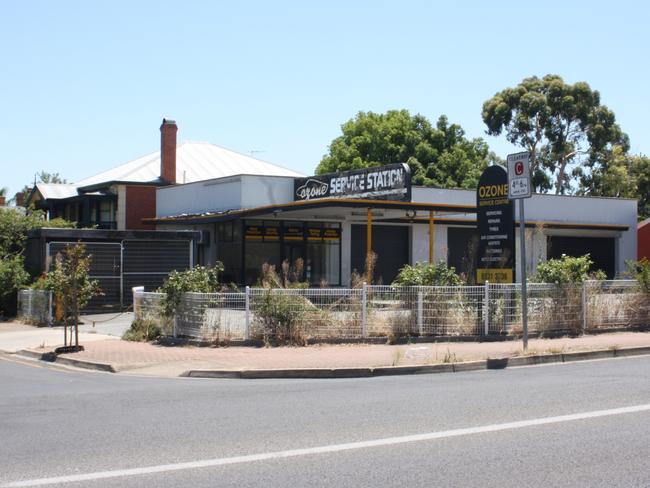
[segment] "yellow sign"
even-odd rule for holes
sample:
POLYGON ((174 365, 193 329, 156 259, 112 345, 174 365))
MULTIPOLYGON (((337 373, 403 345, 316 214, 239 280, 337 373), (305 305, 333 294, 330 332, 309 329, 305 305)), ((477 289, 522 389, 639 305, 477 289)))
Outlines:
POLYGON ((490 269, 480 268, 477 271, 477 284, 482 284, 488 281, 491 283, 513 283, 513 270, 509 268, 494 268, 490 269))

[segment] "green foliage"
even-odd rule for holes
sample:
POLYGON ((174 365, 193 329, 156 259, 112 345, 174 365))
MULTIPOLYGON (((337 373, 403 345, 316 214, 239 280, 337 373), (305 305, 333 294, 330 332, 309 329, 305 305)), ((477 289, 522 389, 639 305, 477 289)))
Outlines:
POLYGON ((89 274, 92 256, 86 252, 86 246, 81 243, 67 245, 63 253, 55 257, 53 269, 40 280, 42 288, 53 291, 62 304, 65 315, 71 317, 76 323, 81 309, 85 307, 92 298, 102 294, 98 281, 90 279, 89 274))
POLYGON ((437 263, 418 263, 414 266, 406 265, 401 269, 392 284, 402 286, 457 286, 462 284, 462 280, 456 272, 454 267, 448 267, 444 260, 441 260, 437 263))
POLYGON ((545 262, 538 264, 536 273, 530 278, 530 282, 564 284, 570 284, 581 283, 589 279, 600 280, 607 279, 603 271, 599 270, 592 272, 593 262, 590 258, 589 254, 578 257, 573 257, 564 255, 559 259, 550 259, 545 262))
POLYGON ((475 188, 482 172, 489 163, 498 159, 490 151, 485 141, 479 138, 466 139, 462 128, 456 124, 450 124, 444 115, 439 118, 435 127, 422 115, 413 116, 406 110, 392 110, 382 114, 367 112, 359 112, 355 117, 342 125, 342 135, 333 140, 329 147, 329 154, 323 157, 315 172, 319 174, 385 165, 395 163, 407 163, 411 169, 413 183, 419 185, 436 186, 446 188, 475 188))
POLYGON ((0 258, 4 257, 11 254, 18 254, 23 252, 27 237, 27 233, 32 230, 44 227, 51 227, 70 228, 74 227, 74 223, 66 221, 62 219, 45 220, 45 214, 41 211, 33 211, 26 214, 10 209, 0 208, 0 258))
POLYGON ((123 340, 139 342, 147 342, 152 341, 161 335, 161 328, 156 320, 145 318, 137 319, 133 321, 129 329, 125 331, 122 337, 123 340))
POLYGON ((253 308, 255 316, 261 327, 262 339, 266 345, 304 345, 306 342, 300 327, 300 323, 310 304, 307 299, 297 294, 287 293, 287 289, 275 289, 269 288, 264 291, 263 295, 254 301, 253 308))
POLYGON ((211 293, 215 292, 219 290, 219 275, 224 269, 222 262, 218 262, 212 267, 196 266, 193 268, 183 271, 172 271, 162 287, 158 291, 165 294, 162 302, 163 314, 168 317, 173 316, 179 308, 184 294, 188 292, 211 293))
POLYGON ((600 103, 600 94, 583 81, 568 85, 559 75, 547 75, 541 79, 535 76, 525 79, 514 88, 508 88, 496 94, 483 105, 482 117, 490 135, 499 135, 505 131, 507 140, 531 153, 531 169, 534 187, 543 193, 553 188, 556 194, 571 193, 576 190, 573 183, 594 168, 598 167, 616 145, 627 151, 629 146, 628 138, 616 123, 614 113, 600 103))
POLYGON ((650 158, 640 155, 628 155, 621 146, 615 146, 608 154, 606 158, 602 158, 599 164, 593 166, 590 172, 586 173, 581 176, 579 193, 584 195, 629 198, 636 198, 638 202, 638 214, 640 221, 650 216, 650 158))
POLYGON ((644 258, 638 261, 634 261, 630 260, 626 262, 629 274, 636 279, 639 285, 644 292, 650 293, 650 261, 644 258))
POLYGON ((19 255, 15 255, 4 258, 0 258, 0 315, 14 315, 15 311, 15 294, 20 289, 29 281, 29 275, 24 269, 23 257, 19 255))
MULTIPOLYGON (((38 211, 25 214, 14 209, 0 208, 0 308, 4 313, 13 315, 16 305, 16 291, 27 284, 29 280, 29 276, 24 269, 24 261, 22 256, 27 239, 28 232, 50 223, 45 220, 43 212, 38 211)), ((55 223, 61 226, 72 226, 73 224, 59 219, 55 223)))

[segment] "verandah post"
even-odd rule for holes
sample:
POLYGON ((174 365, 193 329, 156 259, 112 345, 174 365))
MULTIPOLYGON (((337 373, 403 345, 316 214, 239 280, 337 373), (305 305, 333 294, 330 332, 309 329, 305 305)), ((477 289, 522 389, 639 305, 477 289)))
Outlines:
POLYGON ((489 290, 489 281, 485 281, 484 286, 483 314, 484 324, 484 335, 489 335, 489 301, 490 297, 489 290))
POLYGON ((362 292, 362 330, 362 337, 367 337, 367 309, 366 311, 367 305, 367 283, 363 281, 362 292))

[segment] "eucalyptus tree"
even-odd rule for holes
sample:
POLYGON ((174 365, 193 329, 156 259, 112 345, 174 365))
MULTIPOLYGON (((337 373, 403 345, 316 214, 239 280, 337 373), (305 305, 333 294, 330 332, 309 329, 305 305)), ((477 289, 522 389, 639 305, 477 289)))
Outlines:
POLYGON ((508 141, 531 153, 531 167, 535 189, 541 192, 553 191, 558 194, 572 193, 577 190, 576 182, 609 156, 614 146, 619 146, 625 153, 629 147, 629 141, 616 122, 614 113, 600 102, 600 94, 585 82, 567 84, 560 76, 548 74, 541 79, 535 76, 525 79, 515 87, 503 89, 483 104, 482 117, 489 135, 499 135, 504 133, 508 141))

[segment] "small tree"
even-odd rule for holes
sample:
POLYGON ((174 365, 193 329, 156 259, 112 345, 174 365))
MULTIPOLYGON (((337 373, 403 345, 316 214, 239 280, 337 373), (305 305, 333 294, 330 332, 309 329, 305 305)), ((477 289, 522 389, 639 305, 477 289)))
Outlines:
POLYGON ((95 296, 102 294, 97 281, 89 279, 89 271, 92 257, 86 251, 86 246, 78 242, 77 244, 67 245, 63 254, 57 254, 54 264, 54 269, 46 275, 43 281, 45 288, 51 290, 62 305, 64 314, 64 346, 72 345, 72 329, 70 335, 70 343, 68 344, 67 328, 74 326, 74 343, 75 351, 79 349, 78 328, 80 310, 95 296))

